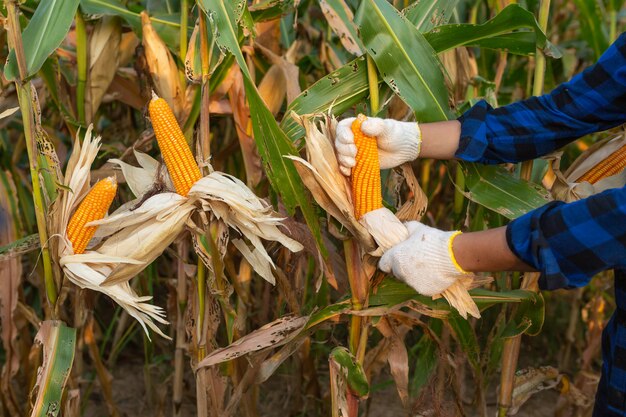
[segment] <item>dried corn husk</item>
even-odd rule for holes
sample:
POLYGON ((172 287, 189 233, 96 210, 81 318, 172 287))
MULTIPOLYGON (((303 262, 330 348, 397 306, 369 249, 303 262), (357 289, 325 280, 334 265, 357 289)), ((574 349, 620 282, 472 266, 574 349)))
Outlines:
MULTIPOLYGON (((135 152, 141 167, 134 167, 118 160, 111 160, 120 166, 130 188, 137 198, 121 207, 109 217, 89 224, 100 226, 95 235, 108 238, 100 248, 100 252, 112 256, 127 256, 149 263, 168 247, 191 221, 191 217, 194 212, 204 213, 209 212, 216 220, 234 229, 250 242, 252 249, 248 248, 244 241, 233 243, 259 275, 269 282, 274 283, 272 271, 275 265, 264 247, 262 240, 277 241, 293 252, 301 250, 302 245, 284 234, 279 228, 283 219, 277 216, 269 205, 255 195, 243 182, 232 176, 215 171, 197 181, 192 187, 186 197, 170 192, 160 193, 141 203, 141 196, 151 188, 150 183, 159 175, 163 176, 166 184, 171 184, 167 172, 158 173, 158 162, 148 155, 135 152)), ((142 269, 141 265, 126 263, 115 268, 104 282, 104 286, 126 282, 142 269)))
POLYGON ((368 252, 376 250, 376 244, 364 226, 359 223, 355 216, 348 179, 340 172, 333 145, 335 124, 334 119, 326 119, 326 123, 320 125, 320 129, 310 117, 293 114, 294 118, 302 124, 306 132, 306 140, 307 160, 294 156, 284 156, 287 158, 292 159, 306 187, 310 190, 318 204, 345 227, 353 236, 357 238, 368 252))
POLYGON ((609 189, 623 187, 626 183, 626 170, 614 175, 605 178, 593 184, 586 182, 577 182, 585 173, 593 168, 604 160, 615 151, 626 145, 626 132, 617 136, 600 141, 589 148, 579 156, 565 172, 561 172, 560 165, 562 152, 556 153, 549 158, 547 158, 552 160, 551 168, 554 175, 554 181, 550 189, 553 196, 556 199, 568 202, 576 201, 609 189))
POLYGON ((89 250, 82 254, 74 254, 66 232, 69 219, 90 187, 90 168, 96 156, 100 146, 100 138, 92 138, 92 126, 86 132, 82 145, 77 137, 66 171, 64 185, 60 190, 59 196, 54 202, 49 220, 49 228, 56 239, 52 239, 51 244, 52 252, 56 262, 60 265, 66 277, 73 283, 82 288, 86 288, 103 293, 111 298, 137 320, 146 332, 148 327, 162 336, 167 338, 156 325, 153 321, 166 324, 162 308, 147 303, 152 297, 139 296, 132 290, 129 284, 125 282, 110 286, 101 285, 113 270, 122 265, 134 265, 142 269, 148 264, 144 261, 127 256, 116 256, 96 250, 89 250))
POLYGON ((169 50, 152 26, 150 19, 147 13, 141 11, 142 30, 143 36, 142 41, 145 52, 146 60, 154 86, 158 96, 164 98, 173 110, 174 114, 180 119, 184 111, 184 99, 185 95, 184 88, 181 84, 177 66, 169 50))
POLYGON ((112 81, 118 68, 120 53, 120 45, 122 34, 122 29, 120 23, 116 17, 105 16, 97 23, 89 41, 89 57, 90 61, 89 72, 87 80, 85 104, 88 121, 89 123, 101 104, 102 100, 112 81))
MULTIPOLYGON (((319 205, 351 232, 371 256, 380 257, 387 249, 408 238, 408 231, 402 222, 390 210, 383 208, 367 214, 358 222, 355 217, 348 180, 340 171, 333 146, 336 121, 332 118, 326 118, 319 128, 310 116, 292 115, 305 127, 306 135, 307 160, 293 156, 287 156, 294 161, 299 174, 319 205)), ((474 275, 469 274, 458 279, 454 284, 441 294, 432 298, 444 297, 465 319, 468 314, 480 318, 480 312, 467 290, 484 284, 485 280, 476 279, 474 275)), ((426 200, 422 190, 413 191, 417 196, 412 200, 407 202, 408 206, 401 208, 399 212, 410 213, 418 220, 425 211, 426 200), (417 208, 416 201, 423 206, 417 208)), ((413 186, 417 185, 414 176, 411 180, 413 186)))

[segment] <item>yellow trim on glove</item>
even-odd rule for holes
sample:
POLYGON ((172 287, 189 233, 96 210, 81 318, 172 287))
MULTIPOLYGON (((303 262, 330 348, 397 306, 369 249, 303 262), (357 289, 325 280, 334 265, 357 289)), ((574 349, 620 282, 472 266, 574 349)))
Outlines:
POLYGON ((459 272, 465 274, 469 274, 469 272, 465 271, 459 264, 456 259, 453 250, 453 243, 454 239, 462 233, 461 231, 455 231, 451 236, 448 242, 448 250, 451 261, 459 272))

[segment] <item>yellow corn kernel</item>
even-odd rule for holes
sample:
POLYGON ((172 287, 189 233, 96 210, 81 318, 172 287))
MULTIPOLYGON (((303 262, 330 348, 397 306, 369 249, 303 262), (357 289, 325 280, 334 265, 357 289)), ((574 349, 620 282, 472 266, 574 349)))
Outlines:
POLYGON ((115 177, 108 177, 97 182, 91 189, 80 204, 70 220, 67 229, 67 236, 71 243, 75 254, 80 254, 84 252, 89 242, 95 233, 97 226, 85 227, 87 223, 104 218, 116 194, 117 184, 115 177))
POLYGON ((378 151, 376 138, 364 135, 361 129, 361 123, 366 120, 366 116, 359 114, 351 126, 357 151, 356 158, 356 163, 352 170, 351 182, 352 184, 352 193, 355 211, 355 216, 358 220, 366 213, 383 207, 382 200, 380 169, 378 151))
POLYGON ((594 184, 599 181, 610 176, 617 174, 626 168, 626 145, 624 145, 584 174, 579 178, 578 182, 589 182, 590 184, 594 184))
POLYGON ((201 172, 194 158, 190 148, 171 109, 165 100, 158 97, 153 92, 153 97, 148 107, 150 116, 157 141, 167 168, 177 193, 186 197, 193 184, 201 178, 201 172))

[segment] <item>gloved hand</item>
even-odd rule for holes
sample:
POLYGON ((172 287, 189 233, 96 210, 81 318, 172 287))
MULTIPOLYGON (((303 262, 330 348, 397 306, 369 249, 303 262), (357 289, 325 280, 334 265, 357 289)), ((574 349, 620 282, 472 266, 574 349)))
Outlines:
POLYGON ((445 290, 459 278, 468 273, 463 271, 454 258, 452 250, 452 241, 461 231, 445 232, 425 225, 414 220, 405 224, 409 232, 409 237, 405 240, 386 251, 379 261, 378 268, 385 272, 391 273, 397 278, 405 282, 419 293, 428 296, 439 294, 445 290))
MULTIPOLYGON (((361 124, 361 129, 365 135, 377 138, 380 166, 382 170, 398 166, 405 162, 413 161, 419 156, 421 141, 421 132, 417 122, 402 122, 392 119, 368 118, 361 124)), ((348 118, 340 121, 337 126, 335 144, 337 152, 337 157, 342 173, 347 176, 351 174, 351 169, 355 166, 356 148, 351 127, 355 118, 348 118)))

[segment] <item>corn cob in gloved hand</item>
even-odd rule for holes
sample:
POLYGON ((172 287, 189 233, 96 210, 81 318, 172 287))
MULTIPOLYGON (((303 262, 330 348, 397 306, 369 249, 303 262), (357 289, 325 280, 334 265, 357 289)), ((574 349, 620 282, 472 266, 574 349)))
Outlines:
MULTIPOLYGON (((421 146, 421 131, 417 122, 403 122, 392 119, 366 118, 359 122, 359 131, 373 139, 378 151, 377 159, 381 169, 394 168, 406 162, 410 162, 418 158, 421 146)), ((336 129, 335 147, 340 168, 344 175, 349 176, 351 171, 356 166, 357 146, 353 126, 356 118, 348 118, 339 122, 336 129)))
POLYGON ((386 272, 392 272, 396 277, 409 285, 421 294, 436 297, 440 295, 444 297, 465 317, 469 314, 475 317, 480 317, 480 313, 460 278, 472 276, 462 270, 454 258, 452 247, 453 239, 462 232, 443 232, 416 222, 410 222, 405 225, 389 210, 383 207, 380 181, 380 171, 377 142, 376 138, 364 134, 361 127, 366 118, 362 114, 352 121, 351 127, 356 149, 351 179, 352 183, 352 194, 356 217, 372 236, 384 253, 379 263, 379 268, 386 272))

